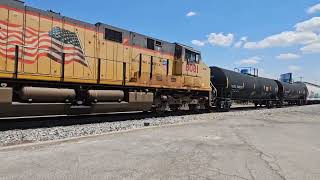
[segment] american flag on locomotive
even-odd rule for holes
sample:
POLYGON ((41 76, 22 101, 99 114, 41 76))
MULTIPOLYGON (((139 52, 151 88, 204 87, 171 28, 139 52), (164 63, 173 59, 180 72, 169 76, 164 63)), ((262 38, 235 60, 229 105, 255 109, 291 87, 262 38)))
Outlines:
POLYGON ((54 27, 48 32, 44 32, 38 31, 28 27, 24 29, 21 25, 9 24, 6 22, 0 21, 0 56, 7 57, 13 59, 15 58, 15 45, 20 45, 19 52, 19 60, 24 63, 32 64, 36 62, 41 57, 45 56, 57 62, 62 63, 62 53, 65 53, 65 63, 68 64, 75 61, 87 66, 89 65, 86 60, 78 37, 76 33, 63 29, 59 27, 54 27))

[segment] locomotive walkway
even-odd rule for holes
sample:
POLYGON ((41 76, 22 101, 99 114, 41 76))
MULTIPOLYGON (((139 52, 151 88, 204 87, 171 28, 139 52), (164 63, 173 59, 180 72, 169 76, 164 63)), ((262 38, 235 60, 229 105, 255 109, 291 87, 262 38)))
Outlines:
POLYGON ((246 112, 247 113, 232 112, 224 115, 217 119, 210 118, 216 114, 209 114, 207 120, 198 121, 159 128, 150 128, 93 137, 89 137, 57 142, 11 147, 0 149, 0 179, 137 179, 201 179, 234 180, 283 180, 320 179, 320 145, 319 141, 320 123, 320 105, 310 106, 246 112))

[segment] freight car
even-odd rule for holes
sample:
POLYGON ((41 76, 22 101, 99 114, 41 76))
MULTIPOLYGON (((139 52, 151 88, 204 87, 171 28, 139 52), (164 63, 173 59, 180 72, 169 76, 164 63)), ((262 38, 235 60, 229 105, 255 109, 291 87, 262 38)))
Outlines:
POLYGON ((232 100, 244 102, 253 102, 256 106, 261 105, 265 105, 271 107, 275 104, 279 103, 279 90, 277 82, 275 80, 253 76, 246 74, 239 73, 217 67, 210 67, 211 71, 211 81, 217 90, 217 96, 213 103, 219 111, 229 111, 230 109, 232 100))
POLYGON ((211 81, 216 89, 217 95, 215 99, 213 99, 213 103, 219 111, 229 111, 231 106, 232 101, 249 102, 254 103, 256 107, 260 104, 260 106, 265 105, 269 108, 276 106, 281 108, 284 104, 295 105, 302 105, 306 104, 308 91, 307 86, 303 83, 293 83, 293 84, 281 82, 280 81, 256 76, 248 74, 244 74, 224 69, 217 67, 210 67, 211 71, 211 81))
POLYGON ((307 100, 307 104, 316 104, 320 103, 320 87, 319 85, 311 84, 313 83, 304 82, 305 86, 306 85, 308 92, 307 100))
POLYGON ((279 88, 279 99, 281 100, 280 102, 281 104, 286 103, 287 103, 290 105, 296 104, 297 105, 302 105, 306 104, 307 98, 306 100, 308 91, 307 86, 303 83, 299 82, 295 83, 289 83, 277 81, 279 88))
POLYGON ((45 11, 26 6, 21 1, 13 0, 0 0, 0 9, 0 116, 49 115, 71 113, 99 113, 111 111, 141 110, 146 111, 152 110, 159 111, 183 109, 207 109, 210 104, 211 89, 210 82, 210 68, 201 60, 201 53, 190 47, 176 43, 171 43, 137 33, 100 23, 92 24, 66 17, 52 11, 45 11))

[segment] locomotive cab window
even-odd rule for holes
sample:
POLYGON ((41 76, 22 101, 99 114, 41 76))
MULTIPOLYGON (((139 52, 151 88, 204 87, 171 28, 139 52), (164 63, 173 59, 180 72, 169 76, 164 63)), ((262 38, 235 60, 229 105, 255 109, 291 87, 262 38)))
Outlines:
POLYGON ((148 38, 147 39, 147 48, 151 50, 161 51, 162 49, 162 43, 160 41, 156 41, 152 39, 148 38))
POLYGON ((105 31, 105 39, 108 40, 120 43, 122 43, 123 39, 122 41, 122 32, 117 31, 110 29, 106 28, 105 31))
POLYGON ((201 58, 199 53, 196 53, 191 51, 187 49, 186 48, 185 55, 185 60, 190 64, 197 64, 199 63, 201 58))
POLYGON ((162 47, 162 43, 160 41, 156 41, 155 44, 155 50, 157 51, 161 51, 162 47))
POLYGON ((155 50, 155 41, 153 39, 147 38, 147 48, 151 50, 155 50))
POLYGON ((175 59, 177 60, 181 60, 182 58, 182 51, 183 51, 181 46, 177 45, 176 44, 175 51, 175 59))

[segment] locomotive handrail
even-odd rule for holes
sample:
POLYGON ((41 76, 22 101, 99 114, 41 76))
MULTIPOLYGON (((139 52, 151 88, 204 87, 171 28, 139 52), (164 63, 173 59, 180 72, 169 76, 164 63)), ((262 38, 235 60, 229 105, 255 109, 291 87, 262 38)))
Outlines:
POLYGON ((212 89, 212 93, 213 91, 215 96, 213 97, 217 97, 217 89, 216 88, 210 80, 210 85, 213 90, 212 89))

